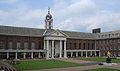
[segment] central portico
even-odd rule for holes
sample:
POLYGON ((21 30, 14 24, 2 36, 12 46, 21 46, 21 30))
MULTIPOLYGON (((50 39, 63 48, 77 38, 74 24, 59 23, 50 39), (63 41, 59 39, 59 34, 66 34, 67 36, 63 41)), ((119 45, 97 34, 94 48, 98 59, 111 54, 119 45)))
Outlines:
POLYGON ((58 30, 55 30, 50 29, 46 31, 44 39, 44 48, 46 51, 46 59, 48 59, 53 58, 51 59, 58 58, 67 58, 66 53, 66 36, 58 30), (47 31, 50 31, 51 30, 51 32, 47 33, 47 31))
POLYGON ((57 38, 54 37, 54 40, 53 37, 46 37, 44 41, 45 47, 46 51, 47 49, 46 57, 47 59, 52 58, 62 58, 62 57, 66 58, 66 39, 64 38, 55 37, 57 38))

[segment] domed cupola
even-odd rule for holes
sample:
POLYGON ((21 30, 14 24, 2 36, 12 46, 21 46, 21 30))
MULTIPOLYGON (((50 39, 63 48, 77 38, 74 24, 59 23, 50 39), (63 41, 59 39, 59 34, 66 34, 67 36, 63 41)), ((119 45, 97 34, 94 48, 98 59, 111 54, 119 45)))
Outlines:
POLYGON ((50 18, 51 20, 52 16, 53 15, 51 15, 49 10, 48 9, 48 14, 46 15, 46 19, 49 19, 50 18))
POLYGON ((52 21, 53 23, 52 15, 50 13, 50 7, 48 10, 48 13, 45 18, 45 29, 52 29, 53 28, 52 21))

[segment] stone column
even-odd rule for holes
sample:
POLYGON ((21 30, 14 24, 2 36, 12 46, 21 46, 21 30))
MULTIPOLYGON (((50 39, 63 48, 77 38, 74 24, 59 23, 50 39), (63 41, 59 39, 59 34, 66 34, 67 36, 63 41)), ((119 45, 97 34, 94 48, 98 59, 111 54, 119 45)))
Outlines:
POLYGON ((41 58, 40 51, 38 54, 38 58, 41 58))
POLYGON ((83 57, 83 52, 81 50, 81 57, 83 57))
POLYGON ((66 39, 64 42, 64 58, 67 58, 66 53, 67 53, 66 50, 66 39))
POLYGON ((49 59, 49 40, 47 40, 47 48, 46 59, 49 59))
POLYGON ((31 59, 33 59, 33 52, 31 52, 31 59))
POLYGON ((7 52, 7 60, 9 57, 9 52, 7 52))
POLYGON ((24 51, 23 56, 23 58, 26 59, 26 53, 24 51))
POLYGON ((15 59, 17 59, 17 51, 15 54, 15 59))
POLYGON ((76 57, 78 57, 78 52, 76 52, 76 57))
POLYGON ((92 50, 90 53, 90 56, 92 56, 92 50))
POLYGON ((62 56, 62 40, 60 40, 60 51, 59 58, 63 57, 62 56))
POLYGON ((95 54, 96 57, 96 51, 94 52, 95 54))
POLYGON ((73 52, 71 52, 71 57, 73 57, 73 52))
POLYGON ((99 58, 101 55, 99 50, 99 52, 99 58))
POLYGON ((54 58, 54 40, 52 40, 52 58, 54 58))
POLYGON ((88 57, 87 50, 86 52, 86 57, 88 57))

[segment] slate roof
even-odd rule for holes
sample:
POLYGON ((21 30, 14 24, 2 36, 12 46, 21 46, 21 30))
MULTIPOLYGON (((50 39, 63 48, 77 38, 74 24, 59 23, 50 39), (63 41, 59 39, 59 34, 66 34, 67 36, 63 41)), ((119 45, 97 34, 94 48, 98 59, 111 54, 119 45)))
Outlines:
MULTIPOLYGON (((18 27, 4 26, 0 26, 0 34, 5 35, 13 35, 26 36, 42 36, 47 35, 51 32, 52 32, 56 31, 53 29, 45 31, 45 29, 40 29, 32 28, 18 27)), ((77 32, 69 31, 65 31, 59 30, 70 37, 67 38, 74 38, 78 39, 76 38, 85 39, 91 39, 95 38, 95 34, 89 33, 77 32)))
POLYGON ((43 36, 43 34, 45 30, 46 29, 40 29, 30 28, 18 27, 4 26, 0 26, 0 34, 5 35, 14 35, 27 36, 43 36))
POLYGON ((70 31, 61 31, 63 32, 71 38, 75 38, 86 39, 94 39, 95 38, 95 34, 91 33, 78 32, 70 31))

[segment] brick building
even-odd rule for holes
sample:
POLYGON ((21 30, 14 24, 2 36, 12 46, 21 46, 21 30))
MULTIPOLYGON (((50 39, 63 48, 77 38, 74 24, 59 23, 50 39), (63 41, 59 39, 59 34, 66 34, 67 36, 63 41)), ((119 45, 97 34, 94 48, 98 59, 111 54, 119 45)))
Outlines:
POLYGON ((30 28, 20 27, 2 26, 0 26, 0 58, 3 59, 13 58, 14 59, 23 59, 44 58, 48 59, 53 58, 60 58, 79 57, 83 57, 102 56, 107 56, 107 51, 110 51, 111 55, 112 56, 116 57, 120 56, 120 31, 105 32, 101 32, 100 28, 96 29, 93 29, 93 33, 78 32, 70 31, 59 30, 53 29, 53 20, 49 10, 48 9, 48 13, 45 18, 45 29, 30 28))

